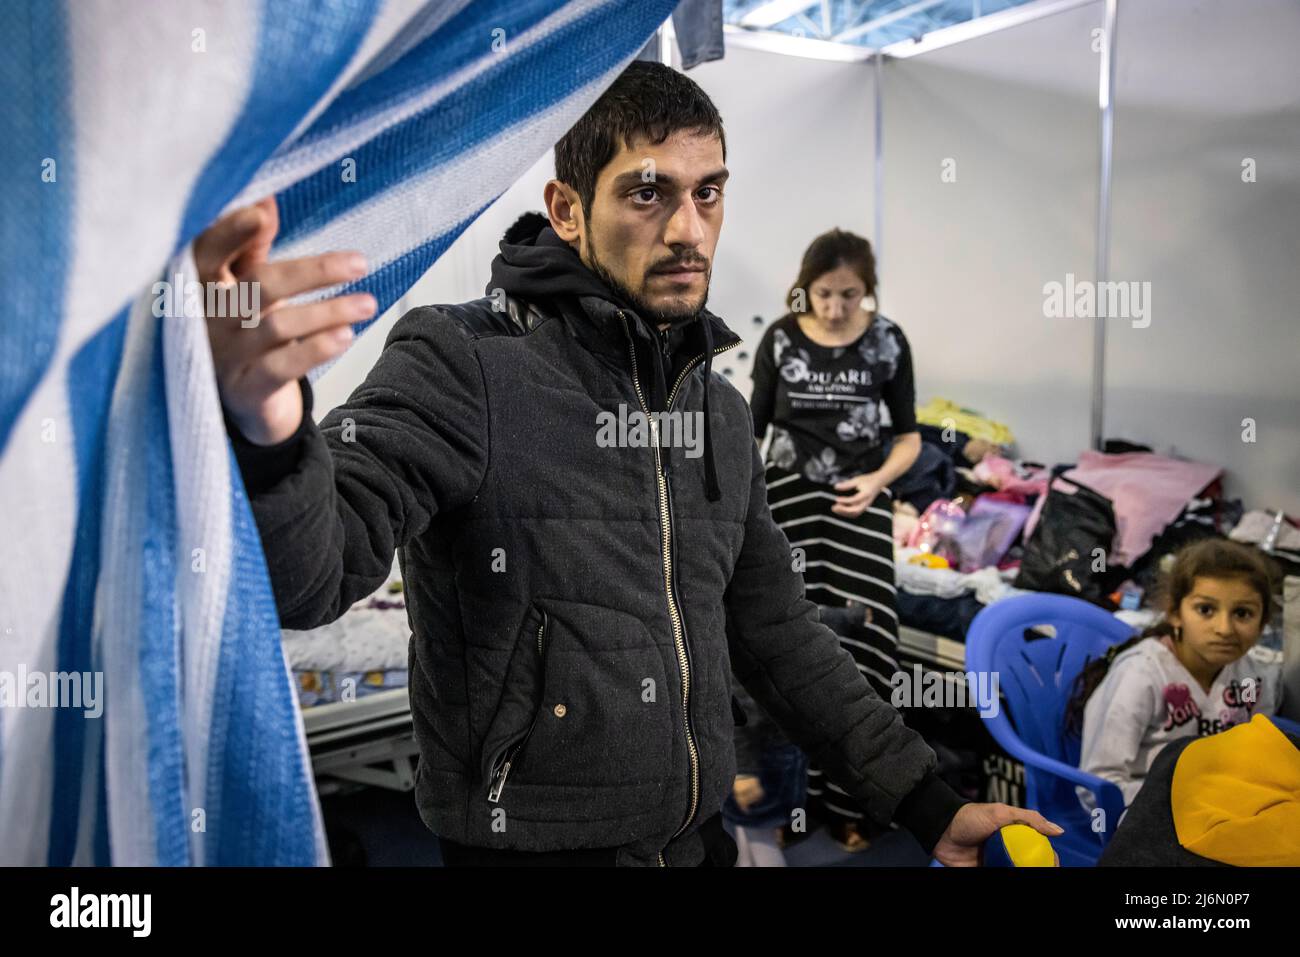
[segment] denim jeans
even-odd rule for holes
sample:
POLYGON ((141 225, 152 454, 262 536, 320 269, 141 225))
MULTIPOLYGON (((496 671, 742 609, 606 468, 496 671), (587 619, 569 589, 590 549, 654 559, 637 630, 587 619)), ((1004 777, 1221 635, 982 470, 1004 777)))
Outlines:
POLYGON ((792 743, 764 749, 761 756, 762 769, 758 775, 764 796, 746 811, 742 811, 732 795, 728 795, 722 807, 723 817, 731 823, 748 828, 775 828, 790 823, 792 810, 805 806, 808 760, 805 754, 792 743))

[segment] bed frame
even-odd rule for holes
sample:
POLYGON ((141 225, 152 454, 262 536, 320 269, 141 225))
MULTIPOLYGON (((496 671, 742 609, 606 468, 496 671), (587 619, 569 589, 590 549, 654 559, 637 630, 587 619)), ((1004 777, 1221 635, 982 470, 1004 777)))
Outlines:
POLYGON ((415 765, 418 749, 414 739, 408 689, 403 686, 350 700, 303 709, 304 726, 319 793, 325 795, 356 789, 359 784, 403 792, 412 791, 415 783, 415 765))

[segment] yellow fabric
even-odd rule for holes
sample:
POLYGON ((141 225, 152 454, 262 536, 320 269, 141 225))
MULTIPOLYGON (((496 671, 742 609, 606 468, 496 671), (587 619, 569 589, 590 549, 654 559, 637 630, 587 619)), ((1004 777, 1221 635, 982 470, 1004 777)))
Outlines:
POLYGON ((1177 760, 1171 786, 1171 805, 1178 840, 1184 848, 1203 857, 1238 866, 1300 866, 1300 750, 1264 715, 1256 715, 1249 723, 1238 725, 1220 734, 1202 738, 1187 746, 1177 760))
POLYGON ((926 404, 917 408, 916 413, 917 421, 922 424, 943 428, 951 427, 974 438, 982 439, 997 444, 1007 446, 1014 444, 1014 435, 1006 425, 984 418, 974 411, 963 408, 950 400, 936 397, 926 404))

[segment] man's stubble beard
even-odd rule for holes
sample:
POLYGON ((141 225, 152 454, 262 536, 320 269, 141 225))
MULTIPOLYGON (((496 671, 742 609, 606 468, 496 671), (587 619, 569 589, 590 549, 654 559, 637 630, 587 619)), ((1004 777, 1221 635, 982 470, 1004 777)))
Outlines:
POLYGON ((601 262, 596 253, 594 243, 589 242, 588 246, 591 262, 589 268, 617 295, 633 307, 641 318, 656 328, 662 325, 679 325, 695 321, 703 310, 707 302, 711 277, 711 269, 705 272, 705 289, 698 307, 687 311, 666 311, 654 307, 616 278, 601 262))

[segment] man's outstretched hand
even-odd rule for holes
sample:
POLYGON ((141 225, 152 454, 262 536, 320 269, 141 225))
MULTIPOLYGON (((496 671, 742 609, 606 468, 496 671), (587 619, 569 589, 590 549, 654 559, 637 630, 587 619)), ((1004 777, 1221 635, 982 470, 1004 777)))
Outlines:
POLYGON ((304 293, 356 280, 366 274, 366 263, 359 252, 337 252, 269 264, 267 257, 280 223, 274 197, 241 209, 222 217, 194 240, 194 254, 201 283, 257 283, 260 308, 253 317, 206 317, 221 403, 246 437, 258 445, 273 445, 291 436, 301 424, 304 412, 298 380, 314 367, 344 352, 353 336, 351 325, 373 316, 377 305, 371 294, 357 293, 300 305, 289 305, 287 300, 304 293))
POLYGON ((1005 804, 972 804, 962 806, 934 848, 933 857, 946 866, 979 866, 980 847, 1001 828, 1011 824, 1024 824, 1049 837, 1059 836, 1065 831, 1035 811, 1013 807, 1005 804))

